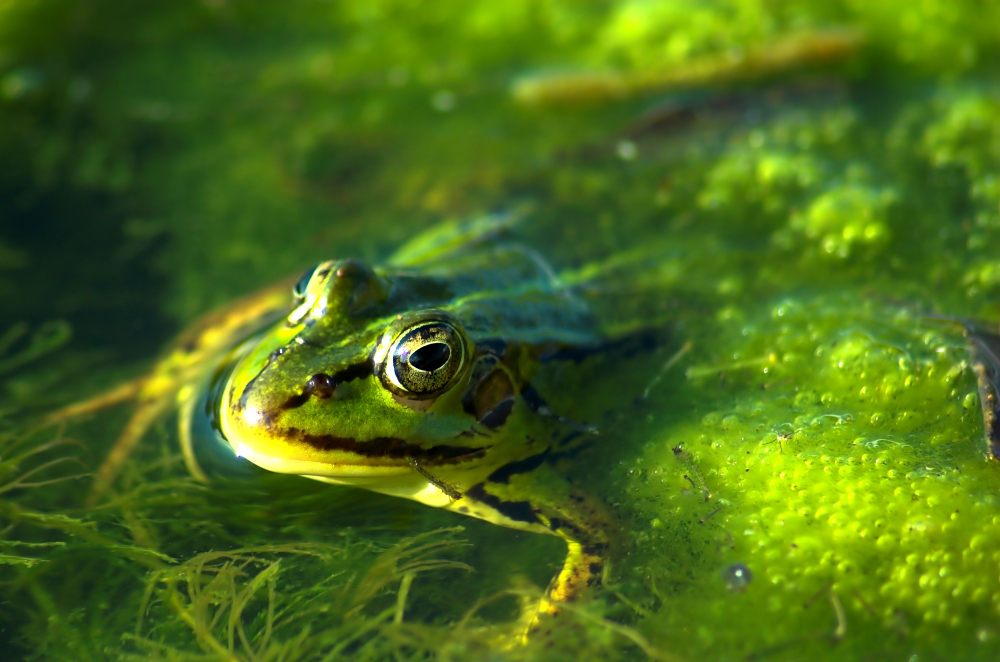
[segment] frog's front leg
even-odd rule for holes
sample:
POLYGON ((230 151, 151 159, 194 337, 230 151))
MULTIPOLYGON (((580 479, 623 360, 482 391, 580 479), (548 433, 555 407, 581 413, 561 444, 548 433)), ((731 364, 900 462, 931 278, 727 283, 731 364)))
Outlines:
MULTIPOLYGON (((581 596, 586 588, 600 583, 616 527, 612 518, 603 505, 576 489, 552 468, 547 451, 526 459, 510 462, 491 473, 486 480, 466 490, 467 504, 457 503, 459 512, 463 507, 472 511, 485 506, 507 520, 499 523, 531 530, 543 530, 563 538, 568 544, 568 553, 560 571, 552 581, 538 609, 539 614, 556 615, 560 610, 560 603, 572 602, 581 596)), ((532 621, 532 628, 536 626, 538 615, 532 621)))

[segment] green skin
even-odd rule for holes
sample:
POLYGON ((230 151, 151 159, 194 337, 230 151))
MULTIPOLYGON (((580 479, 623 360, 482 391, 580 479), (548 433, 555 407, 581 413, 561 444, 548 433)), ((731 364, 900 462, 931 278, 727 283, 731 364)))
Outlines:
POLYGON ((531 250, 491 240, 505 221, 495 219, 445 227, 403 248, 384 268, 373 269, 355 259, 321 263, 294 286, 290 312, 226 354, 214 369, 217 425, 236 453, 262 468, 404 497, 513 528, 558 535, 570 545, 568 557, 541 606, 541 612, 556 613, 560 602, 571 600, 600 579, 613 526, 601 506, 575 490, 552 469, 552 462, 581 445, 591 431, 552 415, 530 383, 541 362, 598 345, 586 308, 557 283, 546 264, 531 250), (416 327, 449 331, 447 341, 409 334, 416 327), (417 352, 429 345, 429 362, 420 363, 417 352))
POLYGON ((546 263, 530 249, 495 240, 515 219, 503 216, 443 224, 402 247, 384 268, 373 269, 357 260, 327 261, 310 270, 288 291, 286 283, 271 287, 198 320, 181 335, 149 375, 52 415, 53 422, 135 398, 136 410, 97 474, 89 500, 95 504, 112 486, 121 467, 152 422, 177 403, 180 442, 188 468, 199 479, 208 480, 197 460, 191 424, 208 399, 215 423, 236 454, 265 469, 411 499, 509 527, 561 536, 568 544, 568 557, 539 607, 539 613, 557 614, 561 602, 571 601, 600 579, 616 526, 600 504, 572 488, 551 465, 579 448, 594 431, 552 414, 531 381, 541 363, 584 354, 602 346, 587 308, 556 280, 546 263))

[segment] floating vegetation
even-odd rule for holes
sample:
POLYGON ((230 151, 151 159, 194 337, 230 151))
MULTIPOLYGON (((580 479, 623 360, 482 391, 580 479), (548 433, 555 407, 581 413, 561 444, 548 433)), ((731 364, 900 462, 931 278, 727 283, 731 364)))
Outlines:
POLYGON ((692 88, 748 81, 822 66, 842 63, 856 54, 863 42, 860 33, 847 31, 833 32, 804 32, 785 36, 765 45, 753 47, 745 52, 738 48, 725 53, 699 56, 688 61, 648 70, 618 71, 600 71, 539 75, 516 81, 511 93, 518 102, 529 105, 577 104, 616 101, 642 95, 687 90, 692 88))

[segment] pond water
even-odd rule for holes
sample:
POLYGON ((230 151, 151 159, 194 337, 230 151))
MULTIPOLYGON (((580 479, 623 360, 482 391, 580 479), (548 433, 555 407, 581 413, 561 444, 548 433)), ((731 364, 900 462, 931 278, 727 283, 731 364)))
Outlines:
POLYGON ((250 2, 233 0, 128 1, 5 0, 0 2, 0 643, 6 659, 213 660, 549 659, 780 660, 819 659, 994 660, 1000 653, 1000 466, 988 458, 979 395, 962 321, 995 330, 1000 321, 1000 87, 997 83, 1000 9, 988 2, 688 0, 419 2, 404 0, 250 2), (572 483, 606 504, 620 526, 605 581, 520 645, 523 618, 562 564, 565 542, 358 489, 257 472, 201 484, 186 471, 171 416, 154 422, 101 502, 86 505, 93 477, 132 411, 127 403, 56 425, 42 425, 45 414, 145 374, 176 335, 200 315, 327 259, 357 257, 380 265, 405 241, 446 221, 522 212, 515 238, 543 255, 609 338, 654 330, 655 342, 545 365, 533 383, 555 413, 597 428, 593 443, 559 467, 572 483))

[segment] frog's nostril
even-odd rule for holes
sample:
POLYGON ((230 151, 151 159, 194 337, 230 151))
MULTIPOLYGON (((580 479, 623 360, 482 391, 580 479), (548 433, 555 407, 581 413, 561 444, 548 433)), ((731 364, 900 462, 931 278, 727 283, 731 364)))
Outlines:
POLYGON ((317 373, 310 378, 307 383, 304 390, 304 395, 314 395, 323 399, 331 397, 336 388, 336 382, 332 377, 324 373, 317 373))

